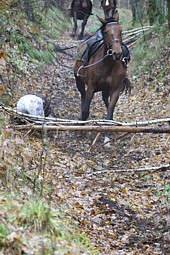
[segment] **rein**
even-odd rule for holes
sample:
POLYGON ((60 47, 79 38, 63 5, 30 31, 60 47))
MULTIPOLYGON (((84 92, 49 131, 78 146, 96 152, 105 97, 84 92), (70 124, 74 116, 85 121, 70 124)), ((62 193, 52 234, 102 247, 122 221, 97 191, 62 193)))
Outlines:
POLYGON ((97 61, 96 62, 89 65, 83 66, 85 65, 81 65, 78 69, 77 72, 77 76, 82 77, 86 77, 86 75, 83 75, 79 74, 80 70, 82 69, 86 69, 93 66, 98 64, 103 61, 106 57, 111 56, 114 54, 112 50, 110 49, 108 49, 106 55, 103 55, 105 56, 101 59, 97 61))

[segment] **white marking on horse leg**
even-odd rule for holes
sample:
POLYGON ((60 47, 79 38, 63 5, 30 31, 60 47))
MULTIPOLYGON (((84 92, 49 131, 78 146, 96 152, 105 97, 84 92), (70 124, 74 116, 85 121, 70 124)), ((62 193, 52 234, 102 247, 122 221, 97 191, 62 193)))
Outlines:
POLYGON ((108 6, 109 4, 109 0, 106 0, 106 1, 105 5, 108 6))

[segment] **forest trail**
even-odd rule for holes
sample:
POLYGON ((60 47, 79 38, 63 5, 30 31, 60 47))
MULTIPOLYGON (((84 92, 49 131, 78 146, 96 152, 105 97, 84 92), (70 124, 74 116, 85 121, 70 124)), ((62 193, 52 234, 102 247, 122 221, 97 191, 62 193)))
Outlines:
MULTIPOLYGON (((47 149, 44 165, 44 176, 51 189, 51 200, 53 205, 67 209, 72 221, 84 232, 88 235, 93 245, 100 251, 99 255, 138 255, 147 255, 152 254, 157 255, 170 254, 169 240, 169 205, 166 193, 164 188, 169 185, 170 170, 164 169, 155 172, 147 171, 147 168, 165 165, 170 162, 169 134, 130 134, 114 133, 110 149, 103 148, 103 135, 101 134, 89 153, 89 149, 97 134, 96 132, 55 132, 50 132, 49 137, 46 141, 47 149), (146 171, 140 172, 139 168, 146 168, 146 171)), ((20 93, 16 98, 26 93, 43 93, 50 97, 52 105, 57 117, 76 120, 79 114, 80 106, 80 96, 77 90, 73 74, 74 56, 79 42, 69 36, 69 33, 64 33, 59 41, 55 42, 61 49, 70 48, 60 53, 54 64, 43 69, 33 70, 25 80, 24 86, 20 85, 20 93)), ((123 94, 120 97, 114 113, 114 120, 128 122, 158 118, 167 117, 168 111, 167 107, 169 96, 163 91, 152 91, 150 85, 141 83, 140 74, 133 83, 134 87, 130 96, 123 94)), ((107 113, 100 94, 96 94, 92 102, 90 113, 90 119, 103 119, 107 113)), ((33 135, 27 138, 37 158, 41 155, 37 148, 41 148, 41 139, 33 135)), ((35 160, 32 166, 32 170, 39 163, 35 160)), ((30 176, 34 175, 34 171, 30 171, 30 176)), ((128 74, 131 75, 130 65, 128 74)))

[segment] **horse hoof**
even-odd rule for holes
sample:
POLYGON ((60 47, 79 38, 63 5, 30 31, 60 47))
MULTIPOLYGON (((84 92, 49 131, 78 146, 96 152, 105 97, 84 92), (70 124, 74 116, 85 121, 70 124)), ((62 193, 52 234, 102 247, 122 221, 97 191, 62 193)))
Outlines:
POLYGON ((105 148, 110 148, 111 146, 110 141, 112 140, 110 138, 106 136, 104 140, 104 144, 103 144, 105 148))
POLYGON ((79 35, 78 38, 78 40, 83 40, 83 36, 81 35, 79 35))

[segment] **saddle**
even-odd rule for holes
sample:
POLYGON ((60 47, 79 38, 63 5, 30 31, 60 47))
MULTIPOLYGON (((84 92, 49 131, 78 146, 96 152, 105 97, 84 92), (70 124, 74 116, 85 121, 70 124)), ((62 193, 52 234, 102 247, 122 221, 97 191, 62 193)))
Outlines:
POLYGON ((97 42, 94 38, 92 42, 92 39, 91 41, 87 43, 87 47, 84 52, 82 56, 82 60, 85 61, 86 65, 88 63, 90 59, 101 47, 103 43, 103 40, 97 40, 97 42))
MULTIPOLYGON (((81 60, 85 62, 86 66, 92 56, 95 55, 96 52, 100 49, 103 44, 103 40, 102 39, 96 40, 97 39, 92 39, 86 42, 87 46, 83 53, 81 60)), ((123 43, 122 44, 122 49, 123 55, 122 62, 125 67, 126 69, 127 67, 127 65, 131 58, 130 56, 130 52, 127 46, 123 43)))

